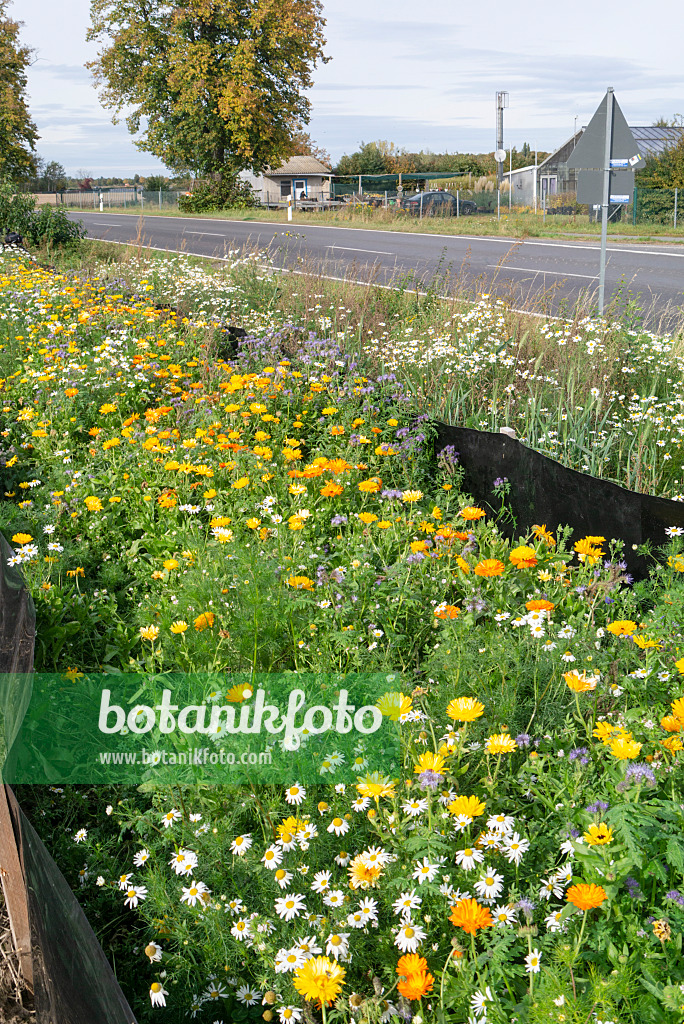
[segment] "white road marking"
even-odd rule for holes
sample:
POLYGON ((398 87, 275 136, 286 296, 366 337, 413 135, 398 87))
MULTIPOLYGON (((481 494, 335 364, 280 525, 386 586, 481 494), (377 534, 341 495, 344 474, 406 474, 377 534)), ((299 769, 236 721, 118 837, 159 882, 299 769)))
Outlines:
POLYGON ((343 249, 346 251, 350 251, 363 252, 375 254, 394 255, 394 253, 387 251, 372 250, 360 248, 356 248, 347 246, 333 245, 329 245, 325 248, 334 249, 343 249))
POLYGON ((594 280, 598 278, 598 275, 588 275, 566 272, 546 270, 535 270, 532 268, 515 267, 505 263, 494 265, 487 265, 487 267, 496 269, 522 271, 534 274, 552 274, 564 277, 571 277, 584 278, 594 280))
POLYGON ((201 231, 186 230, 182 233, 187 234, 205 236, 227 238, 225 234, 221 233, 217 233, 201 231))

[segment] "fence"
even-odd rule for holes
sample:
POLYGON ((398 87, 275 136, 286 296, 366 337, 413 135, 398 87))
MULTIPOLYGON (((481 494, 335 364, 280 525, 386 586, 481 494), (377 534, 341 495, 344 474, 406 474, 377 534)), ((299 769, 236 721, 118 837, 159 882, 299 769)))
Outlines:
POLYGON ((84 210, 95 210, 119 207, 126 209, 136 209, 140 211, 177 207, 178 203, 178 198, 182 193, 178 191, 158 190, 141 190, 134 192, 130 190, 112 191, 94 191, 85 191, 63 192, 58 194, 62 205, 72 208, 84 210))

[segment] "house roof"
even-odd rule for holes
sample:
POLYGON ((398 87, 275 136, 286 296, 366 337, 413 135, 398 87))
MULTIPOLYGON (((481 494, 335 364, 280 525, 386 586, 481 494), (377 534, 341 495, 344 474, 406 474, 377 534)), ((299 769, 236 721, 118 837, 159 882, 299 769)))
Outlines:
MULTIPOLYGON (((665 149, 677 145, 684 136, 684 126, 629 126, 641 154, 647 157, 660 157, 665 149)), ((586 126, 567 140, 544 160, 539 166, 556 163, 559 154, 574 142, 575 146, 586 129, 586 126)))
POLYGON ((265 173, 270 177, 280 176, 319 175, 329 176, 332 171, 314 157, 309 155, 299 155, 291 157, 279 167, 272 169, 269 168, 265 173))

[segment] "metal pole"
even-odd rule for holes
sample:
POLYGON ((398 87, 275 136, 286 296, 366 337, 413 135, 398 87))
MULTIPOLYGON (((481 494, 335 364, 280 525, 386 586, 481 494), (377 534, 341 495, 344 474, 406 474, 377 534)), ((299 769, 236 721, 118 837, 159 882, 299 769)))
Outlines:
POLYGON ((385 190, 384 195, 384 208, 387 209, 388 207, 388 203, 387 190, 385 190))
POLYGON ((460 190, 457 190, 456 197, 457 202, 456 207, 456 214, 458 218, 460 215, 460 190))
POLYGON ((599 316, 603 315, 605 292, 605 280, 608 214, 610 201, 610 160, 612 141, 614 90, 610 86, 607 91, 607 101, 604 158, 604 172, 602 206, 601 244, 600 257, 599 292, 598 308, 599 316))
POLYGON ((161 211, 162 205, 162 191, 160 187, 159 192, 159 207, 161 211))
POLYGON ((362 194, 362 176, 363 175, 359 174, 359 196, 363 195, 362 194))
POLYGON ((422 219, 423 215, 423 194, 421 191, 420 196, 420 219, 422 219))
POLYGON ((538 179, 538 161, 537 150, 535 150, 535 157, 534 180, 534 213, 536 217, 537 211, 537 201, 538 179))
POLYGON ((511 213, 512 199, 512 146, 509 151, 509 214, 511 213))
MULTIPOLYGON (((501 189, 497 188, 497 219, 500 220, 500 190, 501 189)), ((501 164, 499 164, 499 167, 501 167, 501 164)))
POLYGON ((678 197, 678 188, 675 188, 674 205, 674 227, 676 230, 677 223, 677 219, 678 197))

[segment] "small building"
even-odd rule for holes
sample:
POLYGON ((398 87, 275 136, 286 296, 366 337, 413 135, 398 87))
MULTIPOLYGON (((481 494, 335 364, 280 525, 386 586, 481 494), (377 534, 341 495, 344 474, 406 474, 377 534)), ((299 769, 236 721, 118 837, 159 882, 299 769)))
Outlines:
POLYGON ((513 205, 520 206, 528 206, 532 207, 534 204, 535 182, 535 165, 530 165, 510 171, 503 172, 503 181, 510 182, 512 190, 512 197, 513 205))
POLYGON ((283 164, 273 169, 269 168, 260 176, 248 171, 241 172, 239 177, 246 181, 257 193, 263 204, 274 204, 286 201, 290 196, 297 201, 303 200, 317 202, 330 200, 332 172, 315 157, 307 155, 298 155, 290 158, 283 164))
MULTIPOLYGON (((538 167, 538 199, 543 207, 546 196, 561 193, 576 192, 578 171, 567 166, 569 158, 587 126, 571 136, 559 149, 547 157, 538 167)), ((684 136, 684 126, 629 126, 637 144, 639 152, 645 158, 661 156, 665 149, 677 145, 684 136)))

